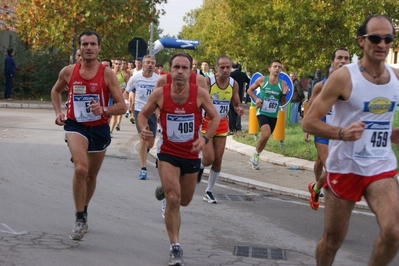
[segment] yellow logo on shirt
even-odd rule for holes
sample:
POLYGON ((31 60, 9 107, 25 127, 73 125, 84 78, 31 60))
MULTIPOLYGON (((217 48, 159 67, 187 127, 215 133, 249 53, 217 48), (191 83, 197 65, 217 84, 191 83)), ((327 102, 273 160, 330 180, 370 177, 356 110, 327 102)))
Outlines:
POLYGON ((383 97, 379 97, 371 100, 368 104, 368 109, 371 113, 378 114, 382 114, 390 111, 392 107, 392 102, 388 99, 383 97))

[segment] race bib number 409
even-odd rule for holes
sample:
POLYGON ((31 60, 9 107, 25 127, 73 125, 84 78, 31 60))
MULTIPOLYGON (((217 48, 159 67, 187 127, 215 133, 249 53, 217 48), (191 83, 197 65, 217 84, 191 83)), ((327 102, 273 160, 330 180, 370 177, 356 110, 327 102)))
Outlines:
POLYGON ((194 114, 185 114, 181 115, 177 114, 167 114, 166 117, 166 124, 167 132, 166 130, 167 136, 169 141, 176 142, 186 142, 191 140, 194 139, 194 114))

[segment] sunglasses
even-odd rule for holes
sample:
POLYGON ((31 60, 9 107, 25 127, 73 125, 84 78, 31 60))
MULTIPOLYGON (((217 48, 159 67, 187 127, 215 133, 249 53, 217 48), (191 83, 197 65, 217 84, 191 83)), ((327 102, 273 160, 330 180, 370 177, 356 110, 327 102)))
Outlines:
POLYGON ((391 34, 390 34, 383 36, 376 35, 372 34, 367 34, 362 36, 364 38, 366 38, 371 42, 375 44, 378 44, 382 41, 380 40, 384 40, 386 44, 393 42, 395 36, 391 34))

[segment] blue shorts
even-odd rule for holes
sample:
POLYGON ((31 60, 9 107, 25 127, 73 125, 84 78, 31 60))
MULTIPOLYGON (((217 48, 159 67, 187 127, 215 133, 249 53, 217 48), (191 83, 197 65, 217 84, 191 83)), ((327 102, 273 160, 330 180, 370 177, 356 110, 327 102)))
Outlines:
POLYGON ((185 159, 167 154, 163 153, 158 153, 157 156, 159 161, 164 161, 178 168, 180 168, 181 173, 179 174, 182 176, 186 174, 196 173, 200 170, 201 159, 185 159))
POLYGON ((95 126, 85 126, 80 123, 76 122, 77 121, 66 119, 64 127, 65 133, 74 133, 79 134, 88 140, 88 152, 100 152, 105 150, 111 144, 110 129, 108 123, 103 125, 95 126))
POLYGON ((327 139, 315 136, 314 135, 315 142, 318 143, 322 144, 327 145, 329 144, 329 140, 327 139))
POLYGON ((265 115, 257 115, 257 117, 260 129, 263 125, 268 124, 270 126, 271 132, 272 134, 274 130, 276 125, 277 119, 278 118, 269 117, 265 115))
POLYGON ((113 106, 114 102, 112 96, 110 95, 108 106, 113 106))
MULTIPOLYGON (((150 129, 153 133, 154 138, 155 138, 157 130, 157 118, 155 114, 156 113, 153 113, 148 120, 148 124, 150 129)), ((135 110, 134 113, 135 122, 136 121, 138 121, 137 118, 139 111, 135 110)), ((139 129, 138 124, 137 122, 136 124, 136 128, 139 134, 141 131, 141 129, 139 129)))

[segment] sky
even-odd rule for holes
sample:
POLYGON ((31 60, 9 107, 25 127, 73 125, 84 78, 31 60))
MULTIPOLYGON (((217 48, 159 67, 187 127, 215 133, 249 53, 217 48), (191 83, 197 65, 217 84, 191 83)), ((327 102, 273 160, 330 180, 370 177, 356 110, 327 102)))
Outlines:
POLYGON ((181 29, 184 23, 183 18, 186 13, 196 8, 201 7, 203 0, 168 0, 166 4, 160 5, 159 4, 158 8, 163 6, 163 8, 166 12, 165 15, 160 17, 160 23, 159 27, 163 30, 162 36, 163 35, 177 36, 181 29))

